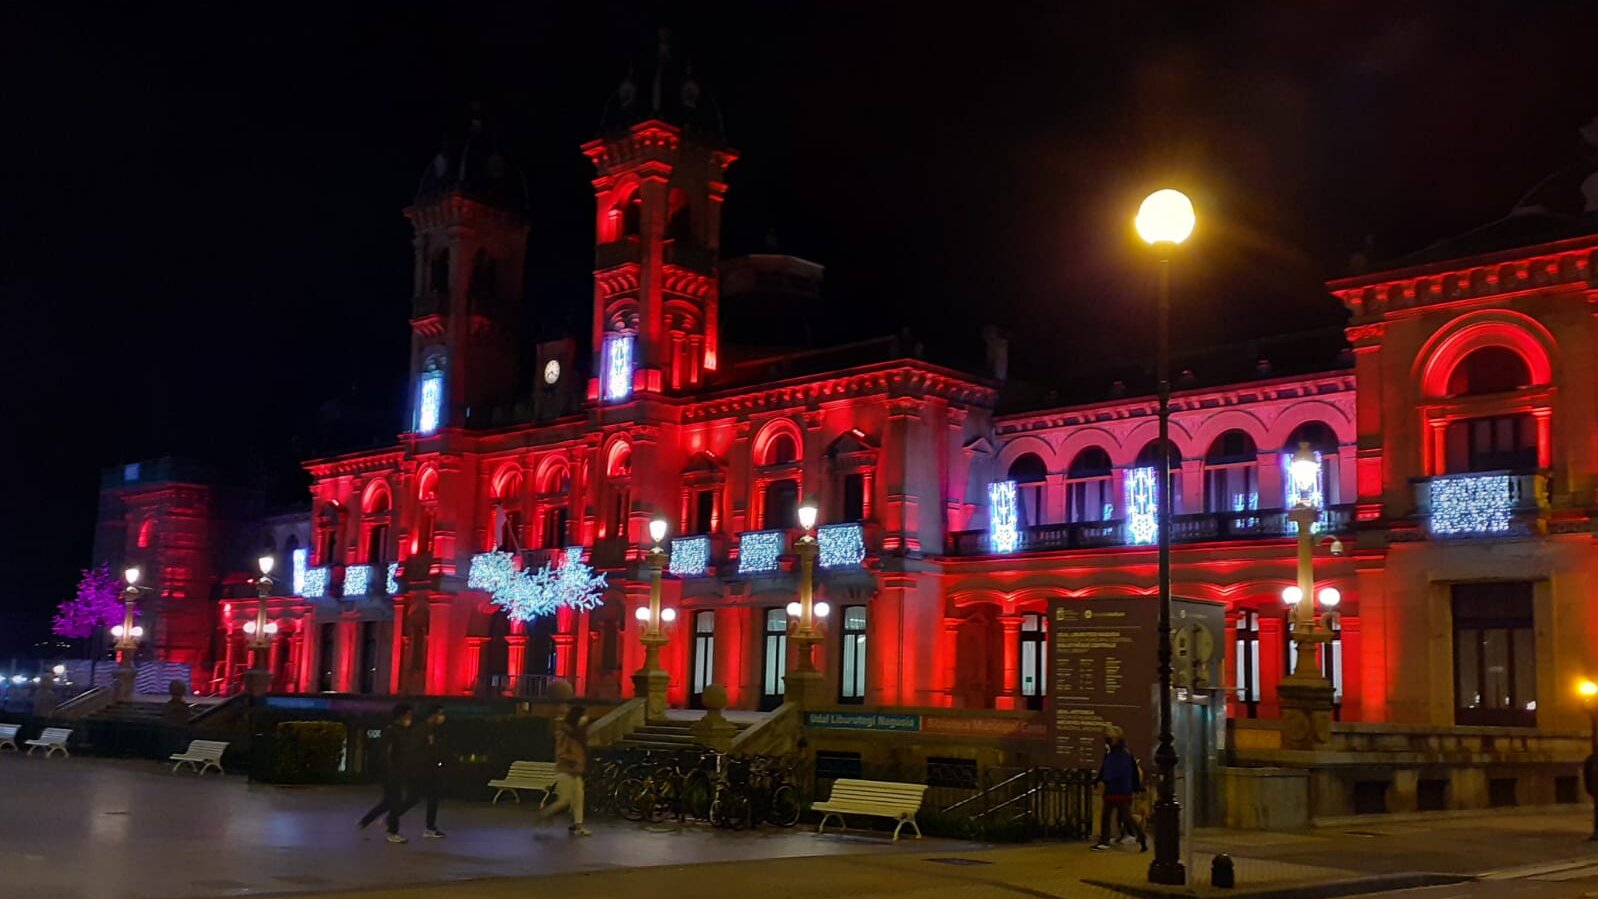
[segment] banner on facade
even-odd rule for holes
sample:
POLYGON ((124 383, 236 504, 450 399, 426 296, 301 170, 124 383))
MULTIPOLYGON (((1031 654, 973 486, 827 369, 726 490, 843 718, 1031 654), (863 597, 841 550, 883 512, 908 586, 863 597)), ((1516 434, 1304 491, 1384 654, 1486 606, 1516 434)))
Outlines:
POLYGON ((804 722, 807 727, 829 729, 915 732, 921 729, 921 716, 914 714, 900 714, 861 712, 818 711, 806 713, 804 722))
POLYGON ((937 735, 1036 739, 1046 739, 1050 733, 1047 722, 1022 718, 947 716, 924 716, 921 729, 923 733, 937 735))

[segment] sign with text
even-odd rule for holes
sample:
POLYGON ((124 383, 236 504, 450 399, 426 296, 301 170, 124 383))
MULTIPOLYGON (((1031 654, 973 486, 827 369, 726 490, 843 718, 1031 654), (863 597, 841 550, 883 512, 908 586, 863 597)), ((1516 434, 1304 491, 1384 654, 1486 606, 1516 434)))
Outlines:
POLYGON ((808 727, 830 729, 914 732, 921 729, 921 717, 915 714, 898 714, 867 712, 830 711, 806 712, 804 725, 808 727))
MULTIPOLYGON (((1145 597, 1052 600, 1049 617, 1051 658, 1050 723, 1053 749, 1059 766, 1097 768, 1104 752, 1104 733, 1109 726, 1121 727, 1132 754, 1144 759, 1152 758, 1158 720, 1158 599, 1145 597)), ((1189 658, 1182 660, 1203 670, 1194 686, 1219 686, 1219 657, 1216 651, 1224 642, 1223 607, 1217 603, 1176 598, 1173 602, 1173 632, 1191 634, 1180 641, 1189 658)))

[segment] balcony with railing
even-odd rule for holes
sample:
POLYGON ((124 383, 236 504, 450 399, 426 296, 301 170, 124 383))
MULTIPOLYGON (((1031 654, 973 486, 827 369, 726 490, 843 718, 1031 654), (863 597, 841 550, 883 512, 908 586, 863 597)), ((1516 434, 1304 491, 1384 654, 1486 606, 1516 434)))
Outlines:
MULTIPOLYGON (((1119 520, 1038 525, 1016 529, 1014 548, 1003 553, 996 551, 989 529, 953 532, 949 537, 948 556, 970 556, 1153 545, 1154 533, 1119 520)), ((1244 511, 1174 515, 1171 524, 1172 544, 1188 544, 1217 541, 1289 538, 1297 535, 1297 526, 1289 519, 1287 510, 1248 510, 1244 511)), ((1340 505, 1322 509, 1315 529, 1317 533, 1336 534, 1351 532, 1353 522, 1353 505, 1340 505)))
POLYGON ((1546 527, 1549 505, 1547 476, 1539 473, 1495 471, 1442 475, 1415 482, 1417 518, 1424 523, 1429 536, 1436 538, 1457 538, 1525 535, 1543 532, 1546 527))

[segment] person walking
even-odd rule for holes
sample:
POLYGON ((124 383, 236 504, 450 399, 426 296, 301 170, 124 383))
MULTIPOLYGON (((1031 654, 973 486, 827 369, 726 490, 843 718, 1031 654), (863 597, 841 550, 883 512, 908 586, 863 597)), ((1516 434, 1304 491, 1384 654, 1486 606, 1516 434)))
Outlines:
POLYGON ((444 707, 436 704, 430 707, 423 724, 420 742, 420 764, 417 787, 425 806, 425 823, 424 838, 433 839, 445 838, 445 833, 437 828, 437 814, 442 790, 443 770, 446 758, 443 728, 446 718, 444 707))
POLYGON ((589 722, 585 707, 576 704, 556 726, 555 737, 556 770, 555 779, 556 802, 544 809, 540 819, 541 824, 552 821, 555 815, 570 808, 573 823, 567 828, 573 836, 590 836, 591 832, 584 825, 584 777, 587 759, 587 730, 589 722))
POLYGON ((1103 792, 1099 839, 1090 849, 1100 851, 1109 848, 1112 816, 1118 818, 1121 830, 1135 836, 1143 853, 1147 851, 1146 836, 1138 826, 1131 812, 1133 798, 1141 789, 1138 765, 1125 744, 1124 733, 1119 727, 1112 726, 1106 730, 1105 738, 1107 749, 1095 782, 1103 785, 1103 792))
POLYGON ((363 829, 370 825, 378 816, 386 814, 387 842, 401 844, 409 841, 399 833, 399 818, 417 802, 414 763, 417 749, 411 745, 413 738, 413 709, 409 703, 399 703, 394 706, 392 721, 382 731, 382 799, 361 818, 358 827, 363 829))

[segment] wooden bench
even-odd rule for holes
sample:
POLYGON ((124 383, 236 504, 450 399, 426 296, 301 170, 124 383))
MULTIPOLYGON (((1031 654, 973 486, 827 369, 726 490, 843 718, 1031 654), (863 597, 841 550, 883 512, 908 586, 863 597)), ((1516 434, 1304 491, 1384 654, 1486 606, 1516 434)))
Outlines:
POLYGON ((65 757, 71 757, 66 744, 72 732, 72 729, 51 727, 44 729, 38 738, 25 741, 30 747, 27 754, 31 756, 37 748, 45 748, 47 758, 53 755, 58 751, 65 757))
POLYGON ((844 813, 889 818, 898 821, 892 837, 894 841, 898 840, 902 827, 909 823, 918 839, 922 836, 915 818, 927 789, 926 785, 846 779, 835 780, 828 801, 812 805, 812 809, 825 812, 817 831, 822 833, 829 817, 838 817, 840 825, 846 827, 844 813))
POLYGON ((187 765, 196 770, 202 777, 208 768, 215 768, 219 774, 226 774, 220 762, 230 743, 224 741, 192 740, 185 752, 170 755, 170 759, 175 763, 171 772, 175 774, 182 766, 187 765))
POLYGON ((519 790, 530 790, 541 791, 545 794, 539 805, 547 803, 552 792, 557 768, 553 762, 531 761, 513 761, 505 777, 489 781, 487 785, 496 789, 496 793, 491 804, 496 804, 504 793, 509 792, 520 802, 519 790))
POLYGON ((14 752, 19 750, 16 740, 20 729, 20 725, 12 724, 0 724, 0 751, 4 750, 8 747, 14 752))

